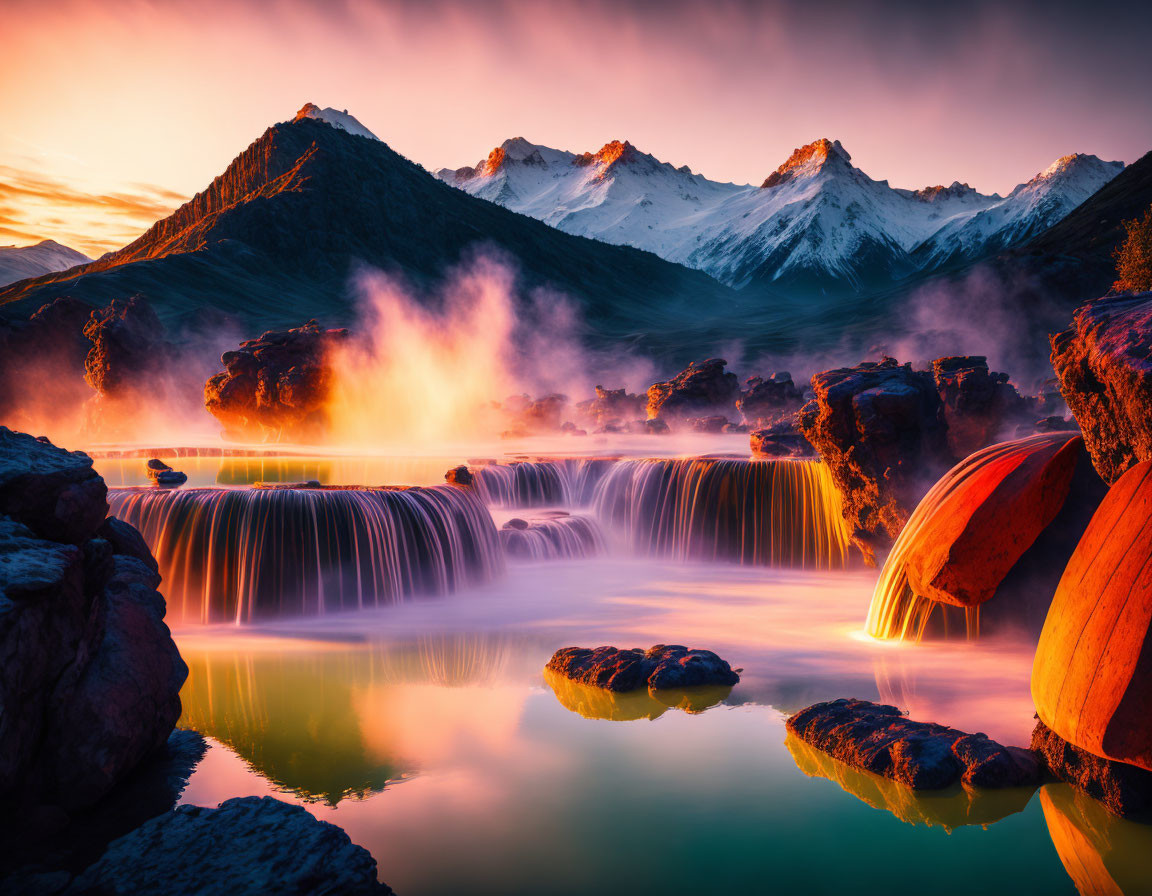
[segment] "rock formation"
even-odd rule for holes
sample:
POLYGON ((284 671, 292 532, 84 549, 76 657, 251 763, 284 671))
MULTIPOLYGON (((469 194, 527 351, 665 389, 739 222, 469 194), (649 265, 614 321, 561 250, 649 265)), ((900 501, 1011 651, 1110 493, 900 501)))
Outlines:
POLYGON ((595 397, 576 404, 577 420, 593 430, 603 430, 609 426, 622 427, 630 421, 643 418, 646 412, 646 396, 627 393, 626 389, 605 389, 597 384, 595 388, 595 397))
POLYGON ((957 624, 956 629, 971 636, 978 630, 1003 626, 1022 627, 1038 633, 1062 571, 1107 489, 1092 467, 1079 434, 1066 432, 1040 435, 981 449, 948 472, 925 496, 898 537, 878 581, 866 629, 877 638, 919 638, 936 610, 946 617, 946 607, 980 610, 979 625, 957 624))
POLYGON ((108 896, 133 894, 163 896, 232 896, 237 893, 320 894, 390 894, 392 889, 377 881, 376 862, 366 850, 352 843, 342 828, 313 818, 305 809, 270 797, 231 798, 214 809, 187 805, 157 817, 111 844, 107 852, 72 883, 65 894, 99 893, 108 896))
POLYGON ((941 402, 943 421, 946 427, 948 448, 953 457, 963 458, 984 447, 999 441, 1029 414, 1028 401, 1009 383, 1007 374, 990 372, 985 357, 979 356, 944 357, 933 362, 933 375, 941 402))
POLYGON ((1051 337, 1051 361, 1059 379, 1062 395, 1084 433, 1086 445, 1101 476, 1111 484, 1136 463, 1152 458, 1152 293, 1107 296, 1087 302, 1076 311, 1071 328, 1051 337))
POLYGON ((43 306, 27 319, 0 319, 0 419, 10 422, 19 420, 22 411, 75 410, 92 395, 84 381, 84 363, 92 344, 82 332, 92 312, 91 305, 65 296, 43 306), (28 407, 28 396, 35 396, 36 408, 28 407))
POLYGON ((1040 721, 1062 739, 1096 756, 1152 770, 1152 716, 1148 711, 1152 682, 1152 543, 1148 526, 1152 515, 1152 461, 1145 461, 1128 470, 1108 492, 1085 531, 1060 580, 1039 641, 1032 674, 1032 693, 1040 721))
POLYGON ((570 647, 556 651, 546 668, 575 682, 619 692, 631 691, 646 687, 651 690, 709 685, 735 685, 740 679, 727 662, 711 651, 687 648, 677 645, 657 645, 645 651, 637 648, 623 650, 606 646, 593 649, 570 647))
POLYGON ((534 399, 526 394, 511 396, 505 399, 500 408, 505 417, 508 428, 502 435, 509 438, 545 434, 558 433, 565 429, 563 418, 569 405, 568 396, 557 393, 553 393, 534 399))
POLYGON ((137 530, 107 515, 106 488, 87 455, 64 451, 38 439, 0 427, 0 609, 0 707, 0 803, 24 806, 54 805, 70 811, 94 804, 150 754, 164 745, 180 714, 179 690, 188 672, 164 624, 165 602, 156 589, 160 581, 156 564, 137 530))
POLYGON ((162 487, 174 487, 184 484, 187 480, 187 475, 181 471, 177 471, 157 458, 151 458, 146 465, 146 474, 155 485, 162 487))
POLYGON ((653 384, 647 391, 647 414, 650 419, 658 419, 672 423, 688 418, 718 415, 730 420, 736 416, 735 404, 740 392, 738 379, 735 374, 725 371, 726 361, 722 359, 711 359, 700 362, 693 362, 670 381, 653 384))
POLYGON ((1031 748, 1052 775, 1070 784, 1100 802, 1114 815, 1152 821, 1152 772, 1137 766, 1104 758, 1068 742, 1045 725, 1043 721, 1038 721, 1032 736, 1031 748))
POLYGON ((785 420, 766 428, 754 430, 750 434, 750 447, 753 458, 810 457, 816 453, 811 443, 797 429, 793 419, 785 420))
POLYGON ((332 379, 331 354, 349 337, 346 329, 323 330, 314 319, 300 327, 282 331, 268 331, 256 339, 242 342, 238 350, 226 352, 220 358, 226 370, 209 378, 204 387, 205 406, 224 425, 224 437, 239 440, 287 440, 315 438, 323 435, 327 425, 326 406, 332 379))
POLYGON ((758 429, 764 429, 791 418, 804 405, 803 392, 794 385, 790 372, 775 372, 766 380, 761 377, 751 377, 746 382, 747 388, 736 402, 736 406, 741 414, 745 424, 758 429))
POLYGON ((658 718, 670 709, 676 709, 691 714, 700 713, 718 704, 731 693, 732 687, 728 685, 696 686, 684 689, 647 690, 643 688, 625 692, 612 691, 601 687, 580 683, 546 667, 544 671, 544 680, 563 707, 585 718, 621 721, 658 718))
POLYGON ((908 720, 896 707, 852 699, 840 699, 816 704, 793 715, 786 722, 787 730, 798 738, 847 764, 894 780, 914 789, 941 789, 960 782, 968 786, 998 788, 1040 783, 1040 766, 1028 750, 1000 745, 983 734, 969 734, 938 724, 908 720))

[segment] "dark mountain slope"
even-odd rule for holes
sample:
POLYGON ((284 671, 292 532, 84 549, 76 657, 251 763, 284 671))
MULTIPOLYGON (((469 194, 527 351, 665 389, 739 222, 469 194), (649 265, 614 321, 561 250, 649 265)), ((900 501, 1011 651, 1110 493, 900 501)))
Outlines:
POLYGON ((676 330, 690 332, 713 321, 728 321, 739 312, 735 293, 705 275, 640 251, 570 235, 447 186, 379 141, 342 132, 322 122, 304 119, 274 126, 247 149, 207 189, 125 248, 74 270, 17 283, 0 293, 0 314, 24 315, 61 294, 97 304, 138 292, 150 300, 169 327, 196 324, 215 311, 237 318, 251 331, 319 318, 329 325, 352 323, 354 308, 347 280, 363 264, 401 275, 418 287, 430 287, 477 249, 491 248, 514 259, 525 287, 549 286, 578 301, 593 340, 637 338, 663 346, 676 330))

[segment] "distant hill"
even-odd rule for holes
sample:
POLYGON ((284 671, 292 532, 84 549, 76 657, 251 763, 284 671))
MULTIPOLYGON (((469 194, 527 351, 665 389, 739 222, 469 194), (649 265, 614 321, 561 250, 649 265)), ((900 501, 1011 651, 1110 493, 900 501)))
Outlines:
POLYGON ((89 257, 77 251, 49 239, 30 246, 21 247, 9 246, 0 246, 0 288, 25 279, 38 277, 48 273, 63 271, 91 261, 89 257))

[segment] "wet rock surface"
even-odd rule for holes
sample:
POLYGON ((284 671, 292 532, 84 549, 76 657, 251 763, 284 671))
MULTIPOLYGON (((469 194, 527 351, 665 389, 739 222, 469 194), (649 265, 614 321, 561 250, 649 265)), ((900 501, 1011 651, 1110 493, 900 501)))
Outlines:
POLYGON ((1051 338, 1051 361, 1060 382, 1060 391, 1081 429, 1097 470, 1111 484, 1136 463, 1152 458, 1152 292, 1102 297, 1085 303, 1076 311, 1071 327, 1051 338))
POLYGON ((725 371, 726 361, 722 359, 709 359, 701 362, 695 361, 669 381, 653 384, 647 391, 647 413, 649 418, 672 422, 693 418, 716 416, 732 419, 736 417, 736 401, 740 393, 737 375, 725 371))
POLYGON ((180 714, 179 690, 188 672, 164 622, 165 602, 156 589, 161 578, 138 533, 118 521, 107 521, 106 487, 85 454, 61 450, 46 442, 0 427, 0 707, 0 804, 23 807, 55 807, 68 812, 94 804, 149 755, 164 745, 180 714))
POLYGON ((1031 747, 1045 768, 1054 776, 1070 784, 1100 802, 1114 815, 1152 822, 1152 772, 1136 766, 1103 758, 1066 741, 1045 725, 1043 721, 1038 721, 1032 736, 1031 747))
POLYGON ((972 787, 1000 788, 1039 783, 1041 772, 1037 759, 1027 750, 1000 745, 983 734, 970 734, 938 724, 913 721, 905 717, 896 707, 852 699, 840 699, 813 705, 791 716, 786 723, 788 731, 798 738, 849 765, 896 781, 914 789, 943 789, 959 782, 972 787))
POLYGON ((393 891, 377 880, 376 862, 366 850, 352 843, 343 829, 316 819, 304 809, 269 797, 247 797, 228 800, 216 808, 183 806, 155 818, 111 844, 106 853, 62 891, 67 894, 153 894, 167 896, 199 894, 229 896, 239 893, 317 894, 387 894, 393 891))
POLYGON ((711 651, 687 648, 679 645, 657 645, 647 649, 620 649, 604 646, 593 649, 570 647, 556 651, 545 668, 579 683, 618 692, 624 692, 646 687, 651 690, 709 685, 735 685, 740 679, 728 663, 711 651))
POLYGON ((314 319, 301 326, 287 330, 266 332, 256 339, 243 342, 237 350, 225 352, 220 359, 226 370, 209 378, 204 387, 205 406, 222 424, 226 438, 253 440, 275 440, 314 437, 323 433, 327 424, 325 408, 332 380, 331 355, 348 337, 347 329, 322 329, 314 319))

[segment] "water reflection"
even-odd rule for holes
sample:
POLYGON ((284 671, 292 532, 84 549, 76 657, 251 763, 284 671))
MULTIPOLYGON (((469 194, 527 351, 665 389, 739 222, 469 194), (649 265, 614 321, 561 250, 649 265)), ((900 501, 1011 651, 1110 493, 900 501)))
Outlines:
POLYGON ((544 679, 562 706, 585 718, 615 721, 654 720, 671 708, 678 709, 688 713, 700 713, 724 700, 732 691, 732 686, 710 686, 652 691, 644 689, 621 693, 582 684, 546 668, 543 673, 544 679))
POLYGON ((1041 789, 1040 801, 1052 841, 1066 870, 1082 896, 1141 896, 1152 893, 1152 825, 1134 822, 1111 815, 1096 801, 1066 784, 1048 784, 1041 789))
POLYGON ((1024 810, 1035 791, 1035 787, 972 790, 959 785, 939 791, 915 791, 895 781, 854 768, 789 734, 784 743, 799 769, 810 777, 825 778, 839 785, 843 790, 871 806, 888 812, 907 824, 943 827, 947 832, 968 825, 987 826, 1024 810))

